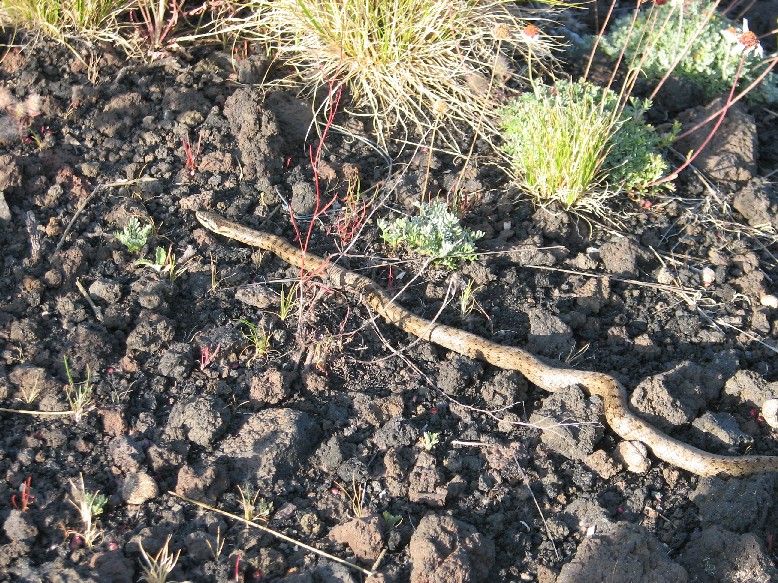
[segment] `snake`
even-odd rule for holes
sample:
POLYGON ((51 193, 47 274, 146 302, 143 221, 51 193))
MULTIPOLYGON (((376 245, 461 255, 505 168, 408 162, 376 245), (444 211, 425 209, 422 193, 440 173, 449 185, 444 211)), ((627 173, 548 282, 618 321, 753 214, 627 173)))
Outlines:
POLYGON ((699 476, 741 477, 768 472, 778 472, 778 456, 757 455, 733 456, 710 453, 669 436, 633 412, 629 407, 627 390, 616 378, 605 373, 575 369, 558 362, 549 363, 520 347, 502 345, 461 329, 426 319, 401 306, 380 286, 369 278, 293 245, 281 236, 252 229, 227 219, 214 212, 202 210, 196 212, 196 218, 203 227, 215 234, 271 253, 287 263, 323 278, 334 288, 342 290, 367 304, 385 321, 412 335, 464 356, 483 361, 503 369, 516 371, 537 387, 549 392, 555 392, 573 386, 581 386, 590 396, 597 396, 602 400, 604 417, 609 427, 623 440, 641 442, 660 460, 699 476))

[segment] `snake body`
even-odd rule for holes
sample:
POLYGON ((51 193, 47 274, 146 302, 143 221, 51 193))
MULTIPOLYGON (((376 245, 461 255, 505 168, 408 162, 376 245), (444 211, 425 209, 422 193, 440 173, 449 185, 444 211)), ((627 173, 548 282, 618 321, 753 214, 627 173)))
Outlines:
POLYGON ((383 289, 370 279, 310 253, 304 253, 280 236, 254 230, 228 220, 213 212, 199 211, 195 216, 205 228, 214 233, 270 252, 291 265, 324 275, 332 286, 354 294, 363 300, 383 318, 406 332, 460 354, 487 362, 500 368, 518 371, 535 385, 547 391, 554 392, 573 385, 580 385, 591 395, 597 395, 603 400, 606 421, 613 431, 623 439, 643 442, 660 460, 701 476, 741 476, 778 471, 778 457, 758 455, 750 456, 725 456, 706 452, 669 436, 635 414, 629 408, 626 390, 620 382, 608 374, 571 369, 559 363, 548 364, 522 348, 501 345, 465 331, 431 321, 416 315, 396 303, 383 289))

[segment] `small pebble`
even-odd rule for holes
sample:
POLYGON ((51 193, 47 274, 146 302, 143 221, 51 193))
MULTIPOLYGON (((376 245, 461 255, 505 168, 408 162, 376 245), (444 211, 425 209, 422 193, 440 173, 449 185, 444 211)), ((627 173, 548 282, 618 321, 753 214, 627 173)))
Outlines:
POLYGON ((774 309, 778 309, 778 298, 774 295, 770 294, 762 296, 760 301, 761 305, 774 309))
POLYGON ((778 429, 778 399, 769 399, 763 403, 761 410, 761 414, 766 423, 772 427, 778 429))
POLYGON ((715 271, 709 267, 704 267, 701 272, 701 279, 703 286, 708 287, 714 283, 716 278, 715 271))
POLYGON ((663 266, 658 270, 656 277, 657 282, 664 285, 668 285, 672 284, 676 282, 676 276, 669 270, 663 266))
POLYGON ((650 468, 651 464, 648 458, 648 454, 646 446, 642 443, 637 441, 626 441, 618 444, 615 451, 615 455, 616 459, 624 464, 628 471, 638 474, 645 474, 650 468))

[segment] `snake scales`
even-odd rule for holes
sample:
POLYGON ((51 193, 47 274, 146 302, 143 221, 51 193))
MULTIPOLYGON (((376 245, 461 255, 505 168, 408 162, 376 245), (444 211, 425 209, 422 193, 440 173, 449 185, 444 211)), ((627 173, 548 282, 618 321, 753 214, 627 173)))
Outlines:
POLYGON ((538 387, 553 392, 572 385, 580 385, 591 395, 597 395, 603 399, 605 417, 611 429, 623 439, 640 441, 650 448, 654 455, 664 461, 698 475, 705 476, 720 475, 739 476, 778 471, 778 456, 726 456, 709 453, 670 437, 636 415, 629 409, 626 390, 614 377, 603 373, 570 369, 560 364, 552 365, 546 363, 519 347, 503 346, 470 333, 425 319, 396 304, 378 285, 368 278, 343 268, 313 254, 304 253, 281 237, 247 228, 211 212, 199 211, 195 216, 205 228, 217 234, 270 252, 291 265, 325 275, 333 287, 344 289, 359 296, 384 319, 411 334, 463 355, 482 360, 504 369, 516 370, 538 387))

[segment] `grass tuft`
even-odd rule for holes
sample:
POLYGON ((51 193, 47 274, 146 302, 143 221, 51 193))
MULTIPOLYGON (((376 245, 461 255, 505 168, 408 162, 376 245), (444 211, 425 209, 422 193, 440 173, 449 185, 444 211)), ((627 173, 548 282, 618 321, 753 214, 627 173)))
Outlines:
POLYGON ((98 491, 91 492, 86 490, 83 475, 80 475, 78 482, 69 480, 71 491, 67 498, 68 502, 78 511, 82 526, 81 530, 67 530, 65 534, 80 537, 83 541, 87 548, 91 549, 98 540, 104 535, 97 521, 97 517, 102 514, 108 499, 98 491))
POLYGON ((130 43, 122 36, 122 21, 131 0, 3 0, 0 4, 0 24, 23 30, 36 35, 42 35, 61 42, 67 46, 75 39, 91 42, 110 42, 128 48, 130 43))
POLYGON ((504 110, 504 149, 518 185, 539 204, 559 203, 566 209, 574 208, 598 212, 603 200, 620 192, 636 190, 664 176, 668 168, 658 149, 665 141, 641 120, 642 113, 651 106, 649 101, 632 100, 624 105, 617 94, 589 83, 561 81, 552 86, 537 85, 534 91, 522 95, 504 110))
POLYGON ((392 0, 377 2, 370 0, 248 0, 249 16, 225 21, 225 27, 268 45, 281 63, 294 69, 304 85, 314 93, 319 88, 333 83, 347 87, 351 95, 353 112, 368 117, 383 146, 395 129, 400 131, 400 140, 418 139, 435 131, 440 136, 442 147, 461 153, 465 127, 487 137, 496 134, 495 86, 513 79, 528 78, 528 63, 538 67, 550 59, 554 41, 534 27, 529 36, 527 18, 541 18, 550 12, 526 4, 501 0, 392 0), (514 70, 514 57, 519 62, 514 70))
POLYGON ((169 549, 169 543, 172 535, 168 535, 164 544, 157 554, 152 556, 144 549, 142 543, 140 545, 141 556, 143 560, 142 573, 141 580, 151 583, 166 583, 167 577, 174 569, 181 552, 180 550, 175 553, 171 553, 169 549))

